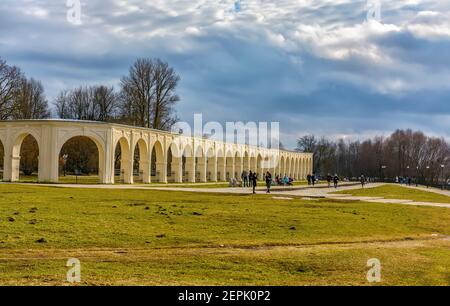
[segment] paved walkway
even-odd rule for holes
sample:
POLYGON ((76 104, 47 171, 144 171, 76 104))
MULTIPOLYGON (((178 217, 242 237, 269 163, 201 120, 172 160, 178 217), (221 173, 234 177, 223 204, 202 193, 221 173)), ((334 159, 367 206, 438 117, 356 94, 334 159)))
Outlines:
MULTIPOLYGON (((401 199, 388 199, 381 197, 375 197, 353 196, 350 194, 333 194, 333 192, 340 191, 361 189, 361 185, 357 183, 342 183, 338 189, 328 187, 327 184, 319 184, 314 187, 304 185, 287 187, 273 187, 271 194, 276 199, 290 199, 290 197, 313 198, 323 198, 350 201, 360 201, 376 203, 387 203, 407 205, 441 207, 450 208, 450 204, 446 203, 441 203, 423 202, 401 199)), ((247 195, 252 194, 252 189, 239 187, 235 188, 226 187, 220 188, 199 188, 194 186, 190 187, 181 187, 166 185, 98 185, 64 184, 40 184, 37 186, 42 186, 62 188, 77 188, 100 189, 146 190, 175 191, 207 193, 219 193, 247 195)), ((402 186, 405 188, 411 188, 450 196, 450 191, 433 188, 410 186, 402 186)), ((384 183, 370 183, 364 188, 373 188, 385 185, 384 183)), ((257 194, 265 194, 265 187, 257 187, 257 194)), ((16 183, 14 184, 31 185, 27 183, 16 183)), ((199 184, 198 186, 202 185, 204 186, 209 184, 199 184)), ((1 184, 9 184, 7 183, 0 183, 1 184)))

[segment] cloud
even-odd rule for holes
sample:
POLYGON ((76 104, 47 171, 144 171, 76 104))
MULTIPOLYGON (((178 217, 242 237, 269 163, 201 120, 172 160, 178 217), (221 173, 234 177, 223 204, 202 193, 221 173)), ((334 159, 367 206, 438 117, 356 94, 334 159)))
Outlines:
POLYGON ((340 0, 206 0, 102 1, 96 0, 82 1, 82 25, 76 26, 67 22, 65 1, 23 0, 2 0, 0 4, 0 55, 10 63, 20 66, 27 74, 43 81, 49 98, 54 98, 59 90, 85 84, 104 83, 117 86, 120 78, 137 57, 160 57, 169 62, 181 74, 179 114, 186 121, 193 120, 193 112, 202 112, 207 120, 280 121, 285 145, 293 147, 296 137, 305 133, 314 133, 336 137, 347 135, 364 137, 402 127, 420 128, 435 135, 450 137, 449 121, 450 74, 450 2, 434 0, 382 1, 380 22, 366 20, 366 1, 340 0))

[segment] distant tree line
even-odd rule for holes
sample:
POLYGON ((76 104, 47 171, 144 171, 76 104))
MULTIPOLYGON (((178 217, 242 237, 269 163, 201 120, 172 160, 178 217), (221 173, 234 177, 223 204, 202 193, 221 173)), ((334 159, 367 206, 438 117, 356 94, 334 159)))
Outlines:
MULTIPOLYGON (((122 77, 118 90, 111 86, 102 85, 82 86, 72 89, 66 89, 60 92, 53 103, 56 116, 62 119, 68 119, 98 121, 127 124, 169 131, 178 119, 176 115, 175 106, 180 99, 176 92, 180 77, 169 64, 159 59, 138 59, 130 68, 128 74, 122 77)), ((40 119, 49 118, 51 114, 42 83, 33 79, 27 79, 18 67, 8 65, 5 61, 0 58, 0 120, 25 119, 40 119)), ((98 170, 92 168, 97 166, 95 161, 85 161, 85 156, 97 156, 97 149, 94 143, 86 145, 81 143, 86 140, 76 138, 62 150, 70 157, 65 165, 65 169, 72 172, 75 168, 85 173, 98 170)), ((29 174, 36 170, 38 154, 37 145, 33 137, 26 137, 21 149, 21 169, 25 174, 29 174)), ((3 149, 0 145, 0 167, 3 167, 3 149)))
POLYGON ((339 176, 351 179, 360 177, 362 175, 380 179, 387 178, 392 179, 396 177, 408 177, 415 178, 422 183, 428 182, 432 184, 436 184, 444 179, 450 179, 450 144, 443 138, 430 137, 419 131, 405 130, 397 130, 387 138, 377 137, 363 141, 346 141, 342 139, 335 141, 323 137, 319 139, 312 135, 303 136, 298 141, 297 150, 303 152, 312 152, 314 156, 314 167, 316 174, 322 176, 338 174, 339 176))

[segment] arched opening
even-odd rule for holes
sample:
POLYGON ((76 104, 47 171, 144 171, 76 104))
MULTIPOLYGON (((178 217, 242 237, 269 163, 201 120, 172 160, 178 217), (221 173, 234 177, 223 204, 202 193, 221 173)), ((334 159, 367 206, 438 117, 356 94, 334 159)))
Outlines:
POLYGON ((239 152, 236 152, 234 160, 234 177, 238 179, 240 179, 242 175, 243 169, 243 161, 241 156, 239 152))
POLYGON ((284 177, 286 175, 285 166, 285 159, 283 155, 281 158, 279 171, 280 171, 279 173, 280 177, 284 177))
POLYGON ((245 171, 249 172, 250 168, 250 160, 248 152, 246 152, 244 153, 243 162, 243 172, 245 169, 245 171))
POLYGON ((174 182, 178 183, 182 182, 182 159, 180 156, 180 154, 176 143, 172 143, 169 147, 167 153, 167 174, 168 182, 174 182))
POLYGON ((130 146, 126 138, 122 137, 116 144, 115 151, 114 176, 114 182, 119 183, 123 183, 127 184, 132 183, 132 163, 131 159, 130 146))
POLYGON ((13 148, 12 157, 13 161, 12 170, 12 181, 36 182, 38 181, 39 161, 39 147, 36 138, 30 134, 22 134, 17 138, 13 148))
POLYGON ((173 162, 174 158, 171 147, 169 147, 167 154, 167 175, 169 183, 174 181, 174 175, 173 162))
POLYGON ((183 182, 195 182, 195 162, 193 154, 193 150, 191 146, 187 145, 186 145, 183 151, 182 156, 182 178, 183 182))
POLYGON ((227 151, 225 160, 226 164, 225 166, 226 170, 226 175, 225 180, 228 181, 232 178, 234 178, 235 169, 234 164, 234 157, 231 151, 227 151))
POLYGON ((254 173, 256 172, 257 166, 257 162, 256 158, 253 154, 250 156, 250 160, 249 171, 252 171, 254 173))
POLYGON ((201 146, 198 146, 195 152, 195 181, 198 182, 206 182, 206 170, 207 164, 206 157, 201 146))
POLYGON ((145 183, 149 183, 150 181, 149 157, 148 154, 147 143, 143 139, 139 139, 135 146, 134 150, 133 159, 133 182, 145 183))
POLYGON ((258 178, 258 180, 262 180, 264 176, 263 172, 262 163, 263 159, 261 155, 259 154, 257 158, 256 171, 258 178))
POLYGON ((226 159, 222 149, 221 149, 217 151, 217 180, 220 181, 226 181, 226 159))
POLYGON ((153 146, 151 156, 151 182, 166 183, 167 181, 167 177, 166 173, 167 169, 167 165, 164 158, 164 153, 162 145, 159 141, 156 141, 153 146))
POLYGON ((4 180, 3 179, 4 165, 4 149, 3 144, 0 140, 0 181, 4 180))
POLYGON ((76 136, 67 140, 62 146, 59 153, 59 177, 58 181, 64 183, 69 183, 96 184, 100 182, 99 179, 100 159, 102 148, 97 145, 95 141, 88 137, 84 136, 76 136))
POLYGON ((294 158, 291 160, 291 164, 290 177, 292 177, 294 179, 295 179, 296 167, 296 161, 294 158))
POLYGON ((208 152, 207 150, 206 158, 207 166, 206 164, 207 174, 207 181, 215 182, 218 180, 217 171, 217 158, 214 153, 214 149, 213 148, 209 148, 208 152))
POLYGON ((292 162, 292 158, 288 157, 286 160, 286 175, 289 177, 291 177, 293 165, 292 162))

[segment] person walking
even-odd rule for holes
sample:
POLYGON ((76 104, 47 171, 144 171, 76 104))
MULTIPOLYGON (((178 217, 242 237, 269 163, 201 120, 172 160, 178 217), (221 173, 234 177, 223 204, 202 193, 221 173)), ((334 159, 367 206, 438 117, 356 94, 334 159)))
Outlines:
POLYGON ((308 186, 312 185, 311 184, 311 175, 309 174, 308 173, 307 178, 308 186))
POLYGON ((246 170, 244 170, 241 175, 241 178, 243 183, 243 187, 249 187, 248 180, 248 174, 246 170))
POLYGON ((253 194, 256 194, 257 180, 257 174, 255 173, 253 173, 251 177, 252 186, 253 190, 253 194))
POLYGON ((251 187, 252 185, 253 172, 250 170, 248 176, 248 187, 251 187))
POLYGON ((366 179, 364 175, 362 173, 360 177, 360 183, 361 181, 362 188, 364 188, 366 183, 366 179))
POLYGON ((338 188, 338 186, 339 178, 337 174, 335 174, 334 178, 333 176, 334 188, 338 188))
POLYGON ((311 181, 313 188, 315 186, 316 178, 314 172, 311 177, 311 181))
POLYGON ((267 171, 265 176, 265 180, 267 189, 267 192, 265 193, 270 193, 271 186, 272 182, 272 176, 270 172, 268 171, 267 171))
POLYGON ((332 177, 331 174, 328 174, 327 177, 328 188, 332 187, 331 186, 332 177))

